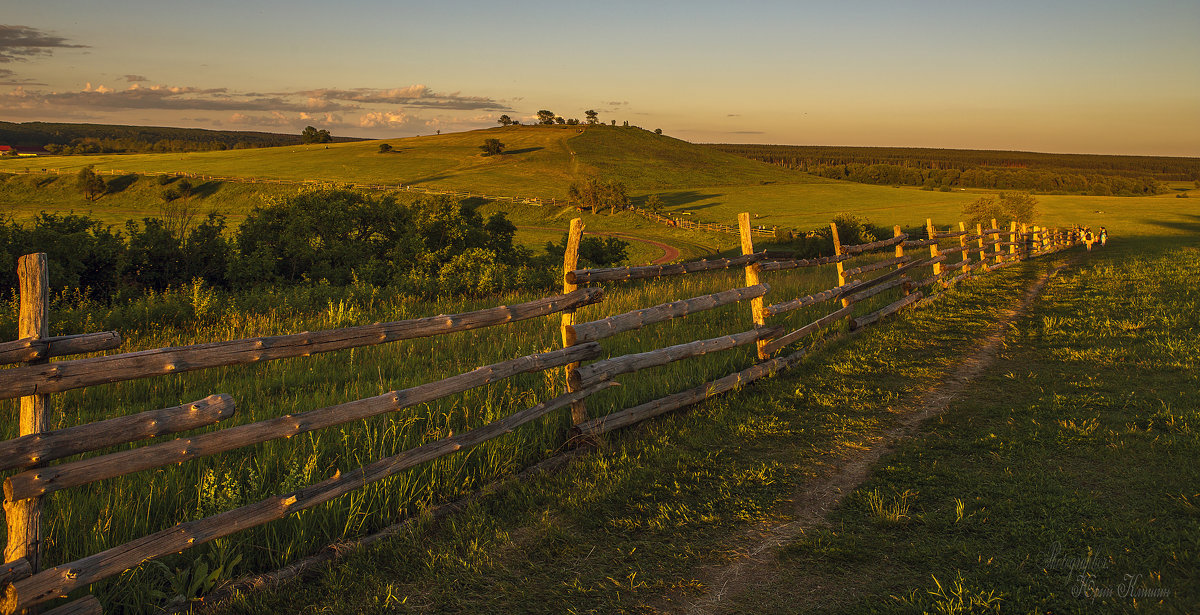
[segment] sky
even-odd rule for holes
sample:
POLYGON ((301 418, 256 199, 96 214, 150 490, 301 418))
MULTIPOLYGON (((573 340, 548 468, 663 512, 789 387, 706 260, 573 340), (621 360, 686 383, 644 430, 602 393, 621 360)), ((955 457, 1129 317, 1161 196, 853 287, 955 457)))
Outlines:
POLYGON ((297 132, 310 124, 341 136, 385 138, 490 127, 504 114, 528 124, 541 108, 580 120, 592 108, 604 122, 616 120, 696 142, 933 147, 1079 153, 1200 156, 1200 1, 988 1, 668 1, 542 2, 341 0, 337 2, 121 0, 117 2, 0 0, 0 120, 84 122, 297 132))

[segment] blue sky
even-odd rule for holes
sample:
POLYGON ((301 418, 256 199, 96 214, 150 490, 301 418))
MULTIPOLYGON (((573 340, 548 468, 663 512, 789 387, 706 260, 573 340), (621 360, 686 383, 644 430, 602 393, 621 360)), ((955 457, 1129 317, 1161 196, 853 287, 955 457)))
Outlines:
POLYGON ((604 120, 616 119, 694 141, 946 147, 1200 156, 1200 2, 1187 2, 626 2, 324 2, 49 2, 8 2, 0 16, 0 119, 149 124, 290 132, 311 124, 344 135, 389 137, 492 126, 500 114, 527 119, 543 108, 571 118, 595 108, 604 120))

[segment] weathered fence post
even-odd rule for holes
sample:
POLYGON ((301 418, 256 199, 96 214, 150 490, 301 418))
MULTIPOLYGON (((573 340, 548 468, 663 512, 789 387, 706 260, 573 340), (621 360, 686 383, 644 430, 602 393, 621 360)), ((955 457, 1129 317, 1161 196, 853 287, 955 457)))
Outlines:
MULTIPOLYGON (((1000 237, 999 233, 994 233, 993 245, 995 261, 997 265, 1003 263, 1002 248, 999 244, 1000 237)), ((995 231, 999 230, 996 218, 991 220, 991 230, 995 231)))
MULTIPOLYGON (((738 219, 741 247, 743 255, 749 255, 754 253, 750 221, 750 216, 748 212, 739 213, 738 219)), ((764 298, 760 296, 751 299, 751 307, 753 323, 756 328, 765 326, 764 298)), ((745 287, 754 286, 760 284, 759 266, 757 262, 752 262, 745 267, 745 287)), ((756 342, 758 360, 766 360, 770 355, 763 350, 768 341, 761 339, 756 342)))
MULTIPOLYGON (((47 257, 43 252, 21 256, 17 264, 20 295, 18 333, 18 338, 49 338, 48 323, 48 296, 47 257)), ((41 524, 41 498, 31 498, 4 503, 7 525, 7 541, 5 549, 5 561, 9 562, 23 558, 27 560, 33 573, 39 571, 42 529, 41 524)), ((28 435, 45 432, 49 396, 43 393, 20 398, 18 435, 28 435)), ((39 364, 48 362, 48 357, 31 360, 29 364, 39 364)))
MULTIPOLYGON (((830 222, 832 240, 835 253, 835 256, 842 256, 842 248, 837 227, 835 222, 830 222)), ((846 282, 844 271, 844 263, 839 259, 836 264, 836 268, 838 279, 838 286, 844 286, 846 282)), ((841 302, 843 307, 848 307, 851 302, 848 296, 842 298, 841 302)))
MULTIPOLYGON (((897 243, 895 249, 895 256, 901 259, 904 255, 903 240, 902 242, 897 243)), ((912 288, 909 282, 907 282, 902 286, 903 294, 906 296, 910 294, 912 288)), ((894 225, 894 237, 899 237, 902 233, 901 227, 898 225, 894 225)), ((895 266, 898 269, 902 268, 905 263, 899 263, 895 266)))
MULTIPOLYGON (((578 289, 578 285, 569 281, 567 274, 577 268, 579 248, 584 228, 582 218, 573 218, 570 224, 568 237, 565 248, 563 270, 563 293, 567 294, 578 289)), ((563 311, 561 319, 561 335, 564 348, 576 345, 575 335, 571 325, 575 325, 575 309, 563 311)), ((588 420, 586 405, 584 399, 571 403, 572 424, 577 425, 588 420)), ((572 373, 578 369, 580 362, 574 362, 566 366, 567 386, 568 393, 576 389, 572 386, 572 373)))
MULTIPOLYGON (((926 226, 928 239, 934 242, 934 243, 930 245, 930 256, 935 257, 939 256, 939 248, 936 240, 937 233, 931 219, 927 217, 926 226)), ((932 272, 934 277, 937 278, 942 272, 942 264, 935 262, 932 266, 932 272)), ((899 229, 898 225, 896 228, 899 229)))
POLYGON ((959 236, 959 246, 961 249, 961 255, 963 263, 962 271, 965 273, 970 271, 971 267, 969 264, 969 254, 966 248, 966 228, 964 222, 960 221, 959 224, 959 230, 961 234, 959 236))
POLYGON ((976 226, 977 244, 979 259, 980 272, 985 273, 989 270, 988 261, 984 244, 984 237, 981 223, 977 223, 976 226))
POLYGON ((1017 223, 1015 220, 1010 222, 1009 237, 1009 259, 1010 261, 1018 259, 1017 252, 1017 223))

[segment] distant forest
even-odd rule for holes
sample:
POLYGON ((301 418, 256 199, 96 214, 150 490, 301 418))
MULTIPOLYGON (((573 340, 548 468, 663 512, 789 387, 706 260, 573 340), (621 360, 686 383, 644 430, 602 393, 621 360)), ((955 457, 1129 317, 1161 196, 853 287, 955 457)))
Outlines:
POLYGON ((1030 191, 1034 192, 1132 196, 1166 192, 1165 181, 1200 181, 1200 159, 1175 157, 1056 154, 1005 151, 908 148, 719 144, 709 144, 713 148, 757 160, 807 172, 818 176, 869 184, 919 186, 932 190, 948 190, 956 187, 1030 191))
MULTIPOLYGON (((0 121, 0 144, 22 147, 43 147, 50 153, 63 154, 180 152, 257 148, 301 144, 301 135, 245 131, 225 131, 185 128, 36 122, 18 123, 0 121)), ((363 139, 345 137, 334 137, 335 142, 359 141, 363 139)))

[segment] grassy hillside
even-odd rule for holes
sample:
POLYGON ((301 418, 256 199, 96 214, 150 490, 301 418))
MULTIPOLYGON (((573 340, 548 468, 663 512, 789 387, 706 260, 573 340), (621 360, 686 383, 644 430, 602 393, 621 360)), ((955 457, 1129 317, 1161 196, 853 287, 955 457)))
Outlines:
POLYGON ((595 173, 623 181, 632 189, 759 183, 766 181, 809 181, 808 176, 634 128, 561 126, 512 126, 450 134, 364 142, 321 145, 301 145, 250 150, 202 152, 179 154, 150 154, 55 157, 0 162, 0 172, 9 169, 59 169, 70 173, 92 164, 98 170, 118 169, 129 172, 181 172, 234 177, 419 185, 428 187, 467 190, 502 196, 564 197, 571 181, 595 173), (498 138, 505 144, 505 154, 485 157, 479 147, 487 138, 498 138), (394 151, 379 153, 379 143, 390 143, 394 151))
MULTIPOLYGON (((826 180, 636 128, 601 126, 512 126, 459 133, 377 141, 194 153, 78 156, 0 161, 0 170, 59 169, 70 174, 87 165, 131 172, 189 172, 209 175, 290 180, 415 185, 438 189, 466 190, 490 195, 563 198, 572 180, 594 175, 626 183, 636 205, 655 193, 665 203, 666 213, 700 221, 733 222, 740 211, 756 213, 756 224, 809 229, 824 225, 839 212, 852 212, 884 225, 920 226, 930 216, 940 225, 957 223, 963 205, 991 191, 970 189, 942 192, 826 180), (487 137, 500 139, 506 146, 505 155, 484 157, 479 147, 487 137), (379 153, 380 142, 393 145, 393 152, 379 153)), ((162 187, 143 178, 90 204, 74 188, 74 177, 18 176, 0 182, 0 210, 26 219, 41 210, 89 212, 110 223, 157 214, 162 187)), ((1156 212, 1155 218, 1197 212, 1200 201, 1165 195, 1146 197, 1038 196, 1044 225, 1106 225, 1116 235, 1146 231, 1146 212, 1156 212)), ((663 239, 692 256, 727 247, 736 238, 672 230, 626 214, 615 216, 587 216, 590 230, 628 232, 663 239)), ((201 210, 223 212, 235 223, 264 197, 293 194, 298 187, 232 182, 205 182, 200 197, 201 210)), ((521 226, 564 228, 573 211, 494 202, 488 209, 504 209, 521 226)), ((543 244, 546 232, 522 232, 529 245, 543 244)))

